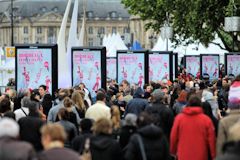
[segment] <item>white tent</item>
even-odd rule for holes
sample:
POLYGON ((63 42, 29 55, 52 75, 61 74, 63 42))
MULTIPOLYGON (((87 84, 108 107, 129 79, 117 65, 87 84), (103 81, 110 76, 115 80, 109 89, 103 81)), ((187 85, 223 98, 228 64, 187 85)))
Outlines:
POLYGON ((0 84, 1 86, 5 86, 8 82, 9 77, 10 78, 14 78, 15 76, 15 59, 13 58, 9 59, 8 58, 6 62, 2 62, 2 66, 1 64, 0 67, 1 79, 0 84))

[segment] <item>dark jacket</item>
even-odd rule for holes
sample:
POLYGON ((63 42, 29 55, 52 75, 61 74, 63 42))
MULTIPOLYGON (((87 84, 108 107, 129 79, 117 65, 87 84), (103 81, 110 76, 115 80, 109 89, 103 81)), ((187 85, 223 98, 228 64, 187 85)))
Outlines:
POLYGON ((92 160, 121 160, 121 149, 118 143, 113 139, 112 139, 111 135, 99 134, 100 135, 93 136, 90 141, 90 148, 92 156, 92 160))
POLYGON ((142 88, 138 88, 133 96, 133 99, 128 102, 126 107, 124 115, 126 116, 128 113, 132 113, 137 115, 137 116, 149 106, 148 101, 145 99, 143 99, 143 94, 144 94, 142 90, 140 89, 142 88))
POLYGON ((92 137, 92 133, 88 132, 84 133, 82 133, 78 136, 73 139, 72 144, 72 149, 81 154, 82 154, 82 153, 84 149, 84 145, 87 138, 91 138, 92 137))
POLYGON ((223 155, 220 156, 215 159, 217 160, 239 160, 240 158, 240 142, 228 142, 223 148, 223 155))
POLYGON ((17 140, 8 137, 0 138, 0 160, 34 160, 36 155, 35 156, 35 152, 33 148, 29 143, 17 141, 17 140))
MULTIPOLYGON (((147 160, 168 160, 169 158, 169 152, 167 139, 165 137, 161 129, 155 125, 152 124, 144 127, 138 130, 138 134, 141 136, 145 151, 147 160)), ((140 152, 139 142, 135 133, 131 138, 127 147, 127 149, 125 155, 125 159, 128 160, 142 160, 141 151, 140 152)))
POLYGON ((24 141, 26 141, 32 144, 34 147, 36 151, 41 151, 43 148, 41 142, 41 135, 40 130, 44 123, 41 118, 37 117, 37 115, 35 116, 28 115, 27 117, 20 118, 18 122, 20 127, 20 139, 24 141))
POLYGON ((171 109, 166 106, 166 105, 159 103, 154 103, 150 105, 151 106, 147 108, 146 111, 152 115, 154 117, 155 123, 158 126, 163 130, 163 132, 169 141, 172 126, 173 124, 174 119, 174 115, 171 109))
POLYGON ((38 155, 38 160, 78 160, 80 159, 78 154, 75 152, 69 149, 65 148, 52 148, 54 149, 47 150, 43 152, 38 155))
POLYGON ((119 143, 122 149, 127 146, 128 143, 131 136, 136 132, 137 128, 134 126, 123 126, 120 131, 120 138, 119 143))
POLYGON ((67 134, 67 140, 65 142, 65 147, 69 147, 70 148, 72 140, 77 136, 77 130, 74 124, 66 120, 60 120, 58 123, 63 126, 65 131, 67 134))

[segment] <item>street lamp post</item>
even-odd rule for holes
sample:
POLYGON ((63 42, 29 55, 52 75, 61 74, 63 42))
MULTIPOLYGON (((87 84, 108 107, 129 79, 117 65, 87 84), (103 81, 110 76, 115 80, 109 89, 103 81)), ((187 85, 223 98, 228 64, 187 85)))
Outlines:
POLYGON ((11 0, 11 46, 14 46, 14 30, 13 17, 13 0, 11 0))

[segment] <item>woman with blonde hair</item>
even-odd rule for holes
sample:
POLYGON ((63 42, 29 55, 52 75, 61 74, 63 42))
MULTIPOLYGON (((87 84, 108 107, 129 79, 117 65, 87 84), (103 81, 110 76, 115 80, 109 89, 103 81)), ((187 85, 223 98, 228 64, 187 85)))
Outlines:
POLYGON ((120 115, 120 111, 118 106, 115 105, 111 107, 111 118, 113 131, 112 134, 114 138, 114 139, 119 140, 120 138, 119 134, 120 132, 120 121, 121 123, 120 115))
POLYGON ((79 92, 75 91, 75 93, 74 91, 71 97, 72 100, 74 105, 75 105, 76 108, 80 118, 84 118, 85 116, 86 108, 84 102, 84 101, 81 94, 79 92))

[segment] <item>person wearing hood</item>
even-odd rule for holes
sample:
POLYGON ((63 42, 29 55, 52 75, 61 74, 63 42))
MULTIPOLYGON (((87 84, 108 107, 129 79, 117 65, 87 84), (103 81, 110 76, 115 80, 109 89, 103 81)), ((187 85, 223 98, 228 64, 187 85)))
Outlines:
POLYGON ((120 145, 114 139, 113 140, 111 135, 112 133, 112 124, 110 120, 105 118, 100 118, 94 123, 93 128, 94 135, 90 140, 90 148, 92 159, 93 160, 122 160, 121 151, 120 145))
POLYGON ((126 116, 128 113, 132 113, 138 116, 138 115, 146 109, 149 105, 147 100, 145 99, 144 98, 144 92, 141 87, 138 87, 136 91, 133 96, 133 99, 128 102, 126 107, 124 115, 126 116))
POLYGON ((183 110, 175 119, 172 129, 170 139, 170 148, 171 154, 176 155, 179 160, 189 159, 190 160, 208 160, 210 154, 212 160, 216 155, 216 147, 215 145, 216 141, 213 123, 209 117, 203 113, 203 109, 201 107, 201 101, 196 95, 192 95, 189 99, 188 104, 183 110))
POLYGON ((164 135, 163 131, 158 126, 154 125, 154 121, 151 115, 150 115, 146 112, 142 112, 139 116, 137 120, 137 124, 139 129, 138 128, 137 133, 132 135, 128 144, 126 150, 124 158, 127 160, 142 160, 143 158, 143 154, 141 153, 145 152, 146 159, 151 160, 169 160, 170 157, 167 139, 164 135), (142 145, 143 151, 140 150, 142 150, 140 146, 142 145))
POLYGON ((217 99, 214 98, 213 93, 207 90, 205 90, 204 92, 203 90, 202 98, 202 102, 206 102, 205 101, 209 103, 211 106, 213 116, 218 119, 220 116, 218 108, 218 104, 217 99))

